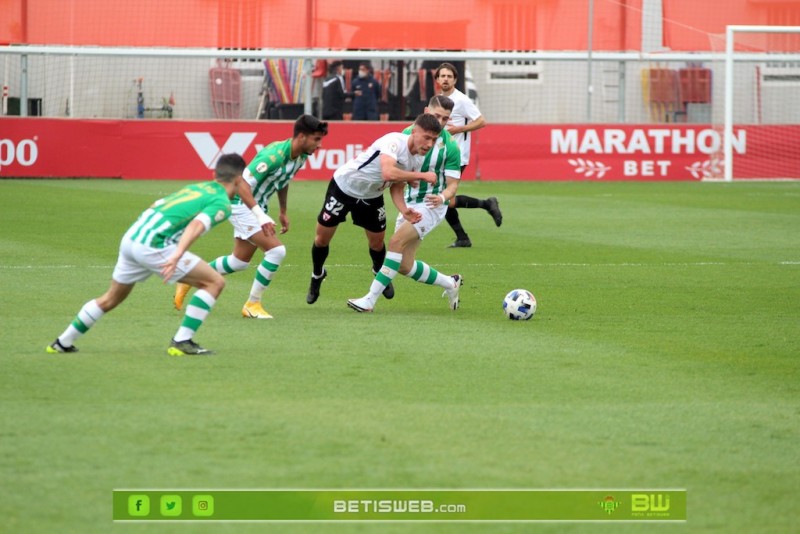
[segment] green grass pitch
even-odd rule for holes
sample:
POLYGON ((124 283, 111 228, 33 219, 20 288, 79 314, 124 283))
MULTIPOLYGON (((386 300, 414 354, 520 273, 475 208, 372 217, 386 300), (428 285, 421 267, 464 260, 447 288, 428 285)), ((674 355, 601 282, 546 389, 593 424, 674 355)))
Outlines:
MULTIPOLYGON (((0 532, 262 532, 412 532, 587 532, 604 531, 787 532, 795 529, 800 466, 800 183, 463 183, 462 194, 499 197, 505 218, 499 229, 482 209, 460 211, 474 244, 472 249, 447 249, 454 235, 445 224, 425 240, 417 256, 443 272, 463 274, 462 308, 452 313, 436 288, 398 277, 394 301, 381 300, 374 314, 356 314, 345 306, 346 299, 363 295, 372 279, 364 232, 348 223, 340 227, 332 245, 321 299, 311 307, 305 301, 315 220, 326 183, 296 181, 289 190, 291 229, 283 238, 289 254, 263 300, 274 321, 243 320, 240 315, 255 269, 230 276, 219 302, 195 339, 219 354, 208 358, 171 358, 164 351, 181 318, 171 305, 172 289, 153 277, 76 343, 82 351, 73 355, 48 355, 43 351, 88 300, 106 291, 122 233, 151 201, 180 187, 178 182, 63 180, 0 180, 0 333, 0 532), (118 488, 687 488, 689 521, 683 525, 599 524, 306 524, 124 525, 111 522, 111 490, 118 488), (539 308, 531 322, 512 322, 503 317, 500 303, 507 291, 521 286, 534 292, 539 308)), ((202 238, 192 249, 207 260, 231 251, 231 227, 226 223, 202 238)))

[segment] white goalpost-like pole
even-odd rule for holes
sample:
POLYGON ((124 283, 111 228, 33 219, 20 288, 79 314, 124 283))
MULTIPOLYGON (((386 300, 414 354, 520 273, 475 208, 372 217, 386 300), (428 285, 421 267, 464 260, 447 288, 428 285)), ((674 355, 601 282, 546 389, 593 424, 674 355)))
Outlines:
POLYGON ((6 57, 4 61, 4 72, 2 88, 2 93, 0 109, 0 115, 7 115, 7 110, 9 91, 9 65, 10 57, 6 57))
POLYGON ((732 153, 733 137, 733 111, 732 107, 733 99, 733 55, 734 45, 733 41, 734 31, 734 26, 726 26, 725 80, 724 109, 723 152, 724 156, 724 181, 732 181, 733 177, 733 157, 732 153))

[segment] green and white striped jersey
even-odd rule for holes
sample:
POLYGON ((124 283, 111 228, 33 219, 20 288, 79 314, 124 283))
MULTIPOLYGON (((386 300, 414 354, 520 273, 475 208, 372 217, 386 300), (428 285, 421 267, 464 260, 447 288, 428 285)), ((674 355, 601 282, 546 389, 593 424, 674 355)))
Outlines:
MULTIPOLYGON (((283 141, 278 141, 271 143, 261 150, 248 165, 244 174, 244 179, 250 184, 253 196, 258 205, 266 212, 268 208, 268 200, 276 192, 284 188, 304 164, 307 159, 308 155, 303 153, 295 159, 291 160, 291 138, 283 141)), ((241 200, 237 195, 233 200, 233 204, 240 204, 241 200)))
POLYGON ((153 248, 163 248, 178 242, 185 229, 193 219, 198 219, 203 223, 207 231, 229 217, 231 213, 231 204, 225 189, 221 184, 212 181, 193 184, 155 202, 146 210, 141 215, 125 234, 129 239, 153 248))
MULTIPOLYGON (((427 194, 440 194, 446 187, 446 178, 460 179, 461 173, 461 161, 460 150, 452 135, 443 129, 433 146, 425 156, 419 172, 436 172, 437 180, 434 185, 420 180, 416 189, 406 184, 405 191, 405 199, 407 203, 422 203, 427 194)), ((414 125, 406 128, 403 133, 410 134, 414 125)))

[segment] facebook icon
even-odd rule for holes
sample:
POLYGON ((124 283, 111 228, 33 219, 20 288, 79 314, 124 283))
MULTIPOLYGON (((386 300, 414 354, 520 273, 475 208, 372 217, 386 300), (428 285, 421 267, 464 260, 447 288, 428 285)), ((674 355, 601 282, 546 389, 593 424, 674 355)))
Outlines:
POLYGON ((140 517, 149 515, 150 511, 150 500, 148 495, 140 494, 130 495, 128 499, 128 512, 130 516, 138 516, 140 517))

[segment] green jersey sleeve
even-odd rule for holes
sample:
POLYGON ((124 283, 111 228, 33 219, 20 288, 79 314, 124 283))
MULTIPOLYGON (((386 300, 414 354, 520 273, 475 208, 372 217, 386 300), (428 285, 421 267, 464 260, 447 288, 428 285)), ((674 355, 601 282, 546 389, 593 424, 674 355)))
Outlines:
MULTIPOLYGON (((245 180, 250 184, 253 196, 256 201, 264 210, 268 212, 268 200, 276 192, 286 187, 290 181, 305 163, 308 155, 302 154, 295 159, 291 159, 292 143, 292 138, 286 140, 273 142, 262 149, 250 163, 245 174, 245 180)), ((233 203, 240 203, 240 199, 236 197, 233 203)))

